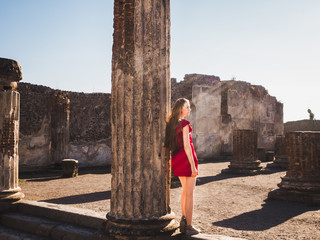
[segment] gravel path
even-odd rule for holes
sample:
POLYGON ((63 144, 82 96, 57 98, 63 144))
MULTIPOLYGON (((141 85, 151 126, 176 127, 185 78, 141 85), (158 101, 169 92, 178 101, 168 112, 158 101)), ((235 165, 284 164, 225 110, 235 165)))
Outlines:
MULTIPOLYGON (((203 163, 199 165, 199 174, 195 195, 194 225, 198 227, 206 234, 218 234, 233 237, 240 237, 248 239, 295 239, 320 239, 320 207, 314 207, 298 203, 274 200, 266 200, 268 192, 277 187, 281 176, 285 175, 285 171, 253 176, 243 176, 224 174, 220 174, 221 170, 228 167, 228 162, 217 163, 203 163)), ((94 210, 105 216, 110 207, 111 177, 110 170, 80 170, 80 175, 75 178, 61 178, 59 173, 35 174, 21 174, 20 187, 28 200, 41 201, 94 210)), ((179 220, 181 215, 179 200, 182 188, 171 189, 171 207, 179 220)))

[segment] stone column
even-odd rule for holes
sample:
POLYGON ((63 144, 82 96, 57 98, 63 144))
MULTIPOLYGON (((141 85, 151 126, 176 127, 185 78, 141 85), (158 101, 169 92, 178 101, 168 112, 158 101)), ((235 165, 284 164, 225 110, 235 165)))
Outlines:
POLYGON ((228 169, 223 169, 221 173, 247 174, 251 175, 258 174, 262 168, 260 165, 261 161, 258 160, 257 145, 257 132, 254 130, 245 130, 241 129, 241 130, 238 129, 233 131, 233 160, 229 163, 231 163, 228 167, 228 169))
POLYGON ((170 109, 170 93, 171 89, 169 67, 170 29, 170 0, 115 0, 114 5, 114 24, 112 68, 111 132, 112 136, 112 183, 110 212, 107 214, 108 222, 106 230, 116 238, 138 239, 144 236, 151 236, 165 232, 170 233, 178 227, 170 208, 170 165, 169 157, 164 148, 165 121, 170 109))
POLYGON ((275 147, 275 155, 274 160, 272 163, 268 164, 267 165, 268 168, 274 168, 287 169, 288 167, 288 160, 286 155, 286 151, 285 136, 281 135, 277 135, 279 136, 276 136, 275 147))
POLYGON ((302 202, 320 205, 320 131, 309 132, 287 132, 285 137, 286 139, 286 152, 289 164, 288 170, 285 176, 283 177, 278 189, 273 190, 269 193, 268 197, 272 199, 278 199, 302 202))
POLYGON ((21 68, 18 62, 8 59, 0 58, 0 141, 0 201, 14 201, 19 200, 25 196, 21 191, 21 189, 18 185, 18 179, 19 157, 18 152, 20 108, 20 95, 16 90, 17 84, 22 78, 21 68))
POLYGON ((51 97, 51 104, 50 102, 51 108, 50 112, 51 114, 51 150, 50 154, 51 158, 51 164, 60 165, 62 160, 68 157, 68 149, 70 136, 69 132, 70 116, 70 100, 60 91, 56 91, 51 97))

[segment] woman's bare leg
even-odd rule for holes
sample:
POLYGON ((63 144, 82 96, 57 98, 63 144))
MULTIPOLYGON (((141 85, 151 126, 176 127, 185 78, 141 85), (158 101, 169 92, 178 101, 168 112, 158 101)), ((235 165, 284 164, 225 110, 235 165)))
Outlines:
POLYGON ((183 210, 181 211, 185 214, 184 216, 186 217, 187 225, 192 225, 193 207, 193 194, 195 186, 196 180, 196 178, 194 177, 180 177, 180 181, 182 179, 181 184, 182 182, 183 192, 181 198, 181 205, 183 210))
POLYGON ((182 192, 180 200, 181 206, 182 216, 186 216, 185 206, 186 196, 186 189, 185 191, 186 183, 186 177, 179 177, 180 183, 181 181, 182 188, 182 192))

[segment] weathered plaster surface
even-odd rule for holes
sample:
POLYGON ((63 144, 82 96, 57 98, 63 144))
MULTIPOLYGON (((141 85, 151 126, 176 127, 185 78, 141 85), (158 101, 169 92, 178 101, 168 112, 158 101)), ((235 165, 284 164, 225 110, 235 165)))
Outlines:
POLYGON ((274 146, 276 135, 283 135, 283 105, 277 101, 275 97, 270 96, 266 90, 261 86, 255 86, 246 82, 234 81, 221 81, 212 86, 199 85, 193 86, 192 101, 195 105, 196 113, 193 117, 195 120, 195 129, 196 149, 200 158, 208 158, 220 155, 231 153, 233 149, 232 142, 232 133, 233 129, 253 129, 257 131, 258 135, 258 147, 272 150, 274 146))

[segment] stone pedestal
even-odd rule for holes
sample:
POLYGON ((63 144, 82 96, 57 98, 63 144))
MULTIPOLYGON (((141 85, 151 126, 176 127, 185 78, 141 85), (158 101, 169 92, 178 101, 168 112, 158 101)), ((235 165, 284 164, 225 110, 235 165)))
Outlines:
POLYGON ((257 132, 253 130, 233 130, 233 159, 227 169, 222 169, 222 173, 245 174, 251 175, 258 174, 262 167, 260 166, 261 162, 258 158, 257 151, 257 132))
POLYGON ((274 151, 266 151, 266 162, 270 162, 274 160, 274 155, 275 155, 274 151))
POLYGON ((273 162, 267 165, 268 168, 275 168, 284 169, 288 169, 288 160, 286 155, 286 151, 285 136, 279 135, 277 137, 276 135, 275 150, 275 156, 273 162))
POLYGON ((164 147, 165 127, 165 121, 170 109, 170 77, 169 68, 170 26, 170 0, 122 0, 114 2, 114 25, 112 67, 111 120, 112 144, 112 165, 111 169, 112 177, 111 204, 110 211, 107 215, 108 221, 106 231, 116 239, 140 239, 153 238, 160 234, 171 234, 179 225, 174 221, 175 216, 170 210, 170 158, 164 147))
POLYGON ((73 159, 65 159, 61 161, 62 167, 62 176, 65 177, 74 177, 78 176, 78 161, 73 159))
POLYGON ((62 160, 68 157, 68 150, 70 135, 69 131, 70 117, 70 102, 69 98, 64 95, 61 91, 56 91, 51 97, 50 107, 51 115, 51 126, 50 130, 51 136, 51 164, 56 165, 60 165, 62 160))
POLYGON ((19 131, 20 101, 20 95, 16 90, 18 81, 22 80, 22 75, 20 66, 17 62, 13 60, 0 58, 0 142, 0 201, 14 201, 19 200, 25 196, 18 185, 18 179, 19 157, 18 153, 19 131))
POLYGON ((258 159, 262 162, 265 162, 266 160, 266 152, 265 148, 257 148, 258 159))
POLYGON ((286 133, 286 151, 289 164, 288 170, 285 176, 283 177, 278 189, 270 191, 268 197, 271 199, 278 199, 302 202, 320 205, 320 131, 314 132, 290 132, 286 133))

